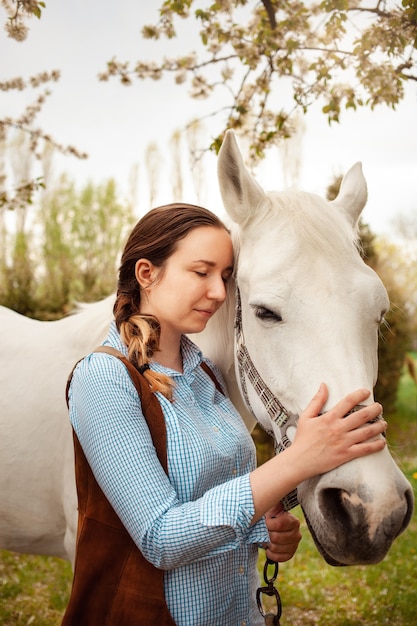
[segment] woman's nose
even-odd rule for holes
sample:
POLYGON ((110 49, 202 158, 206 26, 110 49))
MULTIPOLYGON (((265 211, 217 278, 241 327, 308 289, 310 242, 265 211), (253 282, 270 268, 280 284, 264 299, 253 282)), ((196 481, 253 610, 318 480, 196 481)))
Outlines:
POLYGON ((210 285, 209 293, 209 297, 218 301, 223 302, 226 297, 226 285, 222 277, 215 277, 210 285))

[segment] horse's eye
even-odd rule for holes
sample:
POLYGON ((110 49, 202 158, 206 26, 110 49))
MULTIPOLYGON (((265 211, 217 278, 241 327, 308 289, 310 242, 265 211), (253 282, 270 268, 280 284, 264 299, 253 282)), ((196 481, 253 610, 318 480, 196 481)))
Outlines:
POLYGON ((381 311, 380 317, 378 321, 378 324, 381 326, 387 324, 386 319, 385 317, 388 311, 386 310, 388 309, 385 309, 381 311))
POLYGON ((254 307, 256 317, 264 321, 277 322, 283 322, 281 315, 278 313, 274 312, 267 308, 262 306, 254 307))

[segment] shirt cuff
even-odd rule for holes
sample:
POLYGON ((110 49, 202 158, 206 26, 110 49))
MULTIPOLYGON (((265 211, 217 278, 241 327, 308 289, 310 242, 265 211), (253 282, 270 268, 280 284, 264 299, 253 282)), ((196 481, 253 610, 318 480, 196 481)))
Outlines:
POLYGON ((200 521, 203 526, 212 527, 228 526, 233 528, 239 543, 260 543, 270 541, 264 517, 252 526, 251 522, 255 512, 249 474, 246 475, 236 478, 208 491, 202 498, 201 506, 200 521))

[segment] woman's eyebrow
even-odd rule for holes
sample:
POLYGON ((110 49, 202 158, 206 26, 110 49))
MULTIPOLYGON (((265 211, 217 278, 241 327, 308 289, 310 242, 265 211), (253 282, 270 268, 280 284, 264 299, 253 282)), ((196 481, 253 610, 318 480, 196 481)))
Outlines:
POLYGON ((216 264, 212 261, 207 260, 203 259, 197 259, 193 262, 198 263, 203 263, 208 265, 212 267, 213 266, 216 264))
MULTIPOLYGON (((216 263, 212 261, 201 259, 197 260, 195 260, 194 263, 202 263, 207 265, 211 267, 215 267, 216 263)), ((224 271, 233 271, 233 265, 226 267, 224 271)))

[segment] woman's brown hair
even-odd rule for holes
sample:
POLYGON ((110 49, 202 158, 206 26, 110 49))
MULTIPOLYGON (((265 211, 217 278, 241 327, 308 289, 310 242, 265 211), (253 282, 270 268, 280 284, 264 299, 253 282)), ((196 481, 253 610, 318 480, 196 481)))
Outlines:
POLYGON ((152 209, 142 217, 133 229, 127 241, 121 258, 116 299, 113 310, 117 327, 123 341, 128 349, 128 358, 132 363, 147 379, 153 391, 159 391, 172 400, 173 381, 170 377, 155 372, 149 369, 149 361, 159 348, 160 326, 156 317, 140 314, 141 290, 135 275, 136 262, 142 258, 148 259, 154 266, 162 268, 171 255, 175 252, 179 241, 197 227, 210 226, 227 230, 222 221, 214 214, 203 207, 182 203, 174 203, 152 209))

